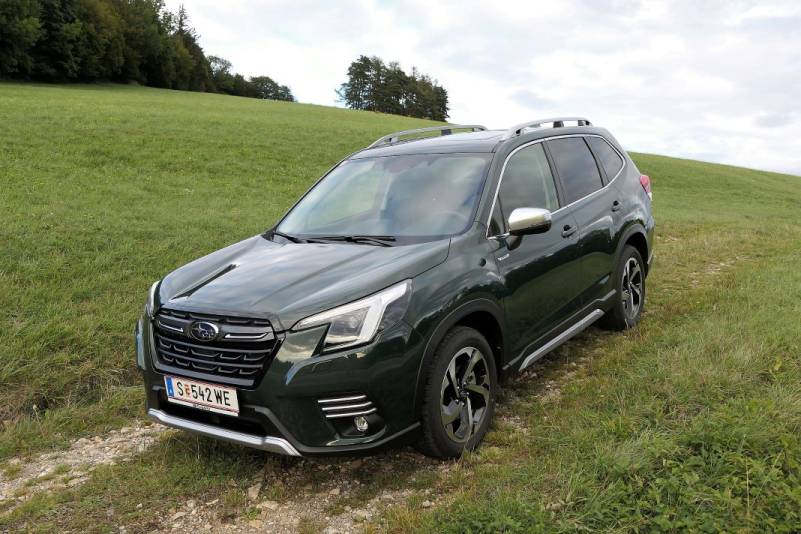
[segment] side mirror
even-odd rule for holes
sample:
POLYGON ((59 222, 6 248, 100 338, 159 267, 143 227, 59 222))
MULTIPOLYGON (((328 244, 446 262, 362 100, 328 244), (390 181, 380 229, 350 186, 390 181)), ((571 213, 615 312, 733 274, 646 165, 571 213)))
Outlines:
POLYGON ((517 208, 512 211, 508 218, 508 226, 510 235, 516 236, 543 233, 549 230, 551 226, 551 213, 548 209, 534 208, 517 208))

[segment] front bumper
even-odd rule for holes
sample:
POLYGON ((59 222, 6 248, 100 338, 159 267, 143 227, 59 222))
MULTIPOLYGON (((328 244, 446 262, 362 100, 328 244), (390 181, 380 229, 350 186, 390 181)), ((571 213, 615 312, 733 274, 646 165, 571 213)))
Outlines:
POLYGON ((325 328, 282 334, 280 345, 263 376, 253 388, 236 388, 241 412, 237 417, 207 412, 170 403, 167 399, 163 373, 154 367, 155 349, 151 322, 144 318, 137 325, 137 361, 144 378, 148 415, 163 424, 195 433, 271 452, 290 455, 327 455, 375 449, 415 431, 419 426, 414 406, 417 373, 423 350, 422 338, 406 323, 399 323, 383 332, 368 346, 328 354, 317 354, 325 328), (370 423, 367 432, 357 432, 352 418, 327 418, 322 400, 364 394, 376 410, 367 416, 370 423))
POLYGON ((147 411, 149 416, 158 422, 168 426, 231 442, 270 452, 294 456, 301 456, 300 452, 291 445, 286 439, 270 436, 258 436, 235 431, 195 421, 170 415, 161 410, 151 408, 147 411))

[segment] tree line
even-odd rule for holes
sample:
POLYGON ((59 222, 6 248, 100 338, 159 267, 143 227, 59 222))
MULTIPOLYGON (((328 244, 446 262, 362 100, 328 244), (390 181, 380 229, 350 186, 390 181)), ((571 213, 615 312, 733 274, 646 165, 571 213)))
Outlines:
POLYGON ((75 81, 112 81, 125 83, 134 82, 150 86, 191 91, 218 92, 247 97, 294 101, 291 90, 266 76, 246 78, 231 71, 231 63, 223 58, 205 55, 196 32, 189 24, 187 12, 182 6, 176 14, 167 10, 162 0, 0 0, 0 77, 6 77, 54 82, 75 81))
POLYGON ((384 63, 381 58, 362 55, 349 66, 347 73, 348 79, 337 91, 339 98, 350 108, 388 113, 442 121, 446 121, 449 111, 447 90, 427 75, 421 74, 413 67, 410 74, 405 73, 397 62, 384 63))
MULTIPOLYGON (((176 14, 169 11, 162 0, 0 0, 0 77, 37 80, 51 82, 80 81, 111 81, 190 91, 216 92, 248 97, 291 101, 295 100, 289 87, 278 83, 268 76, 245 77, 232 71, 231 61, 205 53, 182 5, 176 14)), ((415 67, 407 74, 397 62, 384 63, 381 58, 361 55, 348 67, 347 80, 337 91, 340 100, 350 108, 445 121, 449 112, 447 91, 428 75, 419 73, 415 67)))

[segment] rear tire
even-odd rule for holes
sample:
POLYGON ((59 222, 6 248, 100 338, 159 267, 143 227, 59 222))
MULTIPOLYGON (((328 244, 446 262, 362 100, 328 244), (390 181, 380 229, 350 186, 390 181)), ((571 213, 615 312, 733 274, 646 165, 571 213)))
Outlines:
POLYGON ((422 412, 422 436, 416 447, 425 455, 437 458, 457 458, 466 450, 472 450, 481 442, 487 431, 494 413, 497 388, 497 372, 492 350, 485 338, 477 331, 469 327, 457 326, 450 331, 440 343, 426 371, 422 412))
POLYGON ((599 322, 599 325, 607 329, 620 331, 632 328, 639 322, 644 308, 646 295, 645 276, 645 269, 642 257, 637 249, 627 244, 623 251, 614 276, 616 280, 614 302, 611 308, 599 322))

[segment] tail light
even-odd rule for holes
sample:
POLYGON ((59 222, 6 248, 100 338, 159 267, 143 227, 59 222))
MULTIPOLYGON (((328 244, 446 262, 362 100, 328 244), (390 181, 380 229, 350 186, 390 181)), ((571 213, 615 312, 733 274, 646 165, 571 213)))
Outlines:
POLYGON ((650 199, 652 199, 652 193, 650 177, 644 174, 640 176, 640 183, 650 199))

